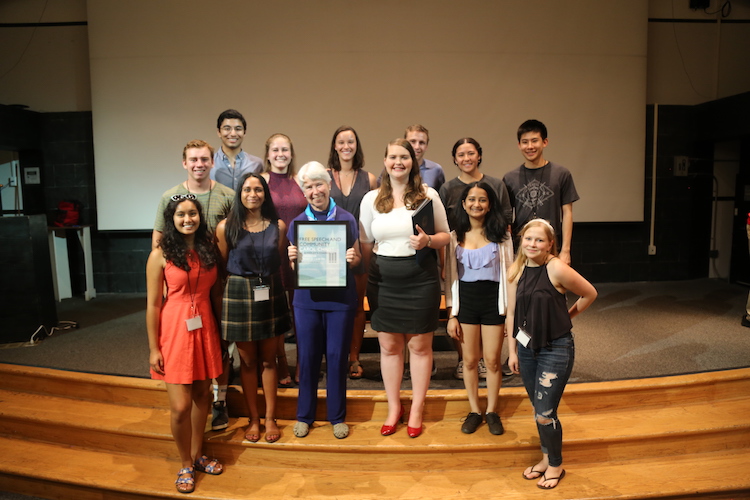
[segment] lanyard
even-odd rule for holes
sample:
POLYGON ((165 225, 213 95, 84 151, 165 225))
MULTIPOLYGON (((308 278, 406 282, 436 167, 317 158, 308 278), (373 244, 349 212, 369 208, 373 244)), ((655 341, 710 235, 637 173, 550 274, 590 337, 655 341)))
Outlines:
MULTIPOLYGON (((337 210, 336 208, 336 204, 332 197, 330 197, 329 207, 327 211, 326 221, 330 221, 335 220, 337 210)), ((309 203, 305 210, 305 213, 307 217, 308 221, 316 221, 317 219, 314 214, 309 203)))
MULTIPOLYGON (((265 256, 264 252, 265 246, 265 235, 267 228, 266 228, 261 231, 261 241, 260 252, 256 249, 253 234, 258 234, 247 231, 250 242, 250 247, 252 251, 252 255, 253 259, 259 266, 258 278, 259 278, 261 284, 263 284, 263 279, 265 264, 265 256)), ((269 225, 270 228, 270 222, 269 225)))
MULTIPOLYGON (((187 277, 187 281, 191 306, 191 310, 194 317, 196 315, 195 306, 195 298, 197 293, 201 270, 200 260, 196 258, 198 266, 198 275, 196 281, 196 287, 194 292, 190 282, 190 271, 186 269, 187 277)), ((192 251, 188 256, 190 259, 193 255, 192 251)))

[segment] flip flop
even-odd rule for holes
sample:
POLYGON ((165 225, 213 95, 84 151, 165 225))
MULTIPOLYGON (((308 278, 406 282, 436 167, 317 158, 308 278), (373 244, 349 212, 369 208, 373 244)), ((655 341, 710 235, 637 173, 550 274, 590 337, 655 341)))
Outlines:
POLYGON ((291 379, 291 376, 288 382, 283 382, 279 381, 278 386, 278 388, 282 389, 285 388, 292 388, 294 387, 294 383, 291 379))
POLYGON ((537 487, 544 490, 550 490, 555 488, 560 484, 561 480, 565 477, 567 471, 563 470, 559 477, 553 478, 546 478, 546 474, 543 475, 544 481, 548 481, 557 480, 557 482, 554 486, 548 487, 547 487, 537 484, 537 487))
POLYGON ((535 470, 534 469, 532 465, 531 471, 528 473, 533 474, 538 474, 534 477, 527 477, 524 470, 522 473, 523 478, 527 480, 536 480, 543 476, 544 472, 535 470))

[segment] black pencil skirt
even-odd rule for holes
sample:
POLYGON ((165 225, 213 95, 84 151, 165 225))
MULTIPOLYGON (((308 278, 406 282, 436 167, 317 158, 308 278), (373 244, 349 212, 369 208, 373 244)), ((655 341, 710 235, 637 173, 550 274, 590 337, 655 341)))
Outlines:
POLYGON ((367 290, 367 297, 371 312, 371 327, 376 331, 393 333, 418 334, 434 332, 438 328, 440 297, 440 286, 437 263, 435 252, 431 252, 418 264, 416 257, 387 257, 372 255, 367 290))

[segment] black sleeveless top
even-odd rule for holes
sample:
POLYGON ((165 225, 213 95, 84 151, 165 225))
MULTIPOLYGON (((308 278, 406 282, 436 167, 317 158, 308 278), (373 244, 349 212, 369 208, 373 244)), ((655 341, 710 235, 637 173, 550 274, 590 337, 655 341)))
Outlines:
POLYGON ((245 277, 266 277, 279 272, 281 261, 278 248, 279 241, 279 226, 271 222, 263 231, 255 232, 242 231, 235 247, 230 250, 227 261, 227 270, 230 274, 245 277))
POLYGON ((355 181, 348 196, 345 196, 337 184, 334 177, 335 172, 332 170, 328 170, 332 178, 330 193, 331 198, 333 198, 336 204, 354 216, 355 220, 359 221, 360 207, 362 199, 366 193, 370 191, 369 174, 360 168, 356 173, 355 181))
POLYGON ((549 278, 547 270, 547 264, 537 267, 525 267, 518 283, 516 297, 514 329, 513 336, 516 337, 519 328, 523 329, 531 338, 527 347, 536 350, 546 347, 549 343, 570 333, 572 329, 572 323, 567 307, 565 295, 560 293, 552 284, 549 278))

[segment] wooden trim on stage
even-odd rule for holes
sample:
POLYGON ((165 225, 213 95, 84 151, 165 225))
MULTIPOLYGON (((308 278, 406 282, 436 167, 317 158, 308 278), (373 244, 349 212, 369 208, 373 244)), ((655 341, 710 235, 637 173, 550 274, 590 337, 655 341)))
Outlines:
MULTIPOLYGON (((392 437, 378 434, 387 406, 383 391, 349 391, 347 421, 352 429, 348 439, 336 440, 327 421, 316 422, 306 439, 292 436, 297 389, 279 390, 281 441, 272 444, 243 441, 245 421, 240 387, 232 387, 229 400, 232 416, 228 430, 205 433, 205 452, 223 460, 227 472, 217 477, 200 475, 193 498, 336 499, 441 498, 485 499, 490 498, 742 498, 750 495, 750 478, 742 473, 750 463, 750 368, 648 379, 574 384, 568 386, 558 415, 565 428, 564 454, 567 476, 555 492, 538 491, 533 481, 523 481, 521 471, 539 459, 539 443, 530 405, 522 388, 501 389, 501 417, 507 433, 493 437, 484 424, 472 436, 460 433, 461 419, 469 411, 464 390, 435 390, 428 393, 424 434, 411 440, 402 424, 392 437)), ((0 364, 0 489, 48 498, 101 498, 138 499, 158 497, 183 498, 172 485, 179 465, 170 430, 167 397, 161 381, 0 364)), ((319 407, 325 408, 325 393, 321 390, 319 407)), ((408 405, 409 391, 403 391, 404 402, 408 405)))

